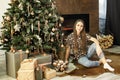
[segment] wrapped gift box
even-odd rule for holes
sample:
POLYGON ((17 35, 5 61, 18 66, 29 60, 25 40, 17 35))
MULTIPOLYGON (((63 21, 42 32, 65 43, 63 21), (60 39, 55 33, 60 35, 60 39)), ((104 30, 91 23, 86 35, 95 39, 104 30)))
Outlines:
POLYGON ((43 77, 44 67, 47 66, 51 67, 51 62, 49 63, 38 64, 38 65, 35 70, 35 74, 36 80, 43 80, 43 77))
POLYGON ((52 56, 48 54, 42 54, 32 57, 29 58, 32 59, 34 58, 37 59, 37 63, 40 64, 52 62, 52 56))
POLYGON ((17 72, 20 67, 20 63, 23 62, 21 61, 25 59, 29 56, 23 51, 19 51, 14 53, 12 52, 8 52, 4 53, 6 54, 6 69, 7 75, 12 76, 10 77, 16 78, 17 76, 17 72))
POLYGON ((56 70, 50 68, 46 68, 44 72, 44 75, 45 79, 49 80, 55 77, 56 77, 56 70))
POLYGON ((43 72, 39 65, 38 65, 35 70, 35 79, 38 80, 43 80, 43 72))
POLYGON ((21 63, 20 65, 20 69, 25 70, 34 70, 37 65, 37 60, 35 59, 24 59, 21 63))
POLYGON ((19 69, 18 74, 17 80, 35 80, 35 77, 34 70, 23 70, 19 69))

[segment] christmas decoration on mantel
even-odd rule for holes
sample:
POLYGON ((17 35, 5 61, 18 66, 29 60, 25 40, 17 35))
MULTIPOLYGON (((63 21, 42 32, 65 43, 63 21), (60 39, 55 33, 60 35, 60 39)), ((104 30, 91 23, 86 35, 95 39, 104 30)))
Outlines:
POLYGON ((1 49, 4 49, 8 51, 12 51, 14 52, 18 50, 23 50, 27 52, 31 52, 35 50, 39 51, 38 52, 42 50, 48 50, 48 49, 52 50, 52 48, 57 49, 60 47, 63 47, 63 36, 64 36, 61 30, 61 25, 64 19, 57 13, 55 2, 54 0, 11 0, 11 1, 9 4, 10 8, 8 8, 6 12, 4 14, 2 24, 3 25, 1 29, 2 29, 2 36, 0 37, 1 39, 1 45, 4 47, 1 49))

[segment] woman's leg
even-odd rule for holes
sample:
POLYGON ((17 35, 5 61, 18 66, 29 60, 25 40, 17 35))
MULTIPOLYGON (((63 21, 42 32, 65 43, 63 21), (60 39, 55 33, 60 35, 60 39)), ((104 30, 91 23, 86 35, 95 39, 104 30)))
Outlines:
POLYGON ((99 66, 101 62, 102 63, 104 64, 104 68, 110 70, 110 71, 114 71, 114 67, 113 69, 106 61, 104 54, 101 49, 99 45, 95 46, 97 45, 94 43, 92 45, 91 44, 89 48, 86 56, 82 57, 78 60, 78 64, 79 63, 87 67, 92 67, 99 66), (89 58, 95 53, 95 51, 100 59, 99 61, 92 61, 87 58, 89 58))
POLYGON ((96 55, 96 46, 94 42, 93 44, 92 44, 88 47, 87 56, 89 58, 91 58, 95 53, 96 55))
POLYGON ((84 66, 87 67, 92 67, 99 66, 100 65, 99 61, 95 61, 89 60, 90 57, 95 54, 96 51, 96 47, 94 42, 93 44, 89 46, 88 51, 86 56, 81 57, 78 59, 78 63, 79 63, 84 66))
POLYGON ((78 60, 78 63, 86 67, 95 67, 100 65, 99 61, 95 61, 89 60, 87 56, 82 56, 84 57, 80 57, 78 60))
POLYGON ((110 71, 114 71, 114 68, 113 68, 108 64, 106 60, 103 52, 100 46, 98 45, 96 45, 96 52, 99 58, 100 58, 99 62, 102 63, 103 63, 104 67, 103 65, 104 69, 108 69, 110 71))

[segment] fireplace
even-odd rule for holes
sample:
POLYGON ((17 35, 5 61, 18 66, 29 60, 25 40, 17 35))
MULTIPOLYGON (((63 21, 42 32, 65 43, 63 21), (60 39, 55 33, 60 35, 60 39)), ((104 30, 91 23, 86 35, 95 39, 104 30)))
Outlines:
POLYGON ((94 35, 95 37, 95 33, 96 35, 99 31, 99 11, 98 13, 99 9, 98 5, 99 1, 97 0, 55 0, 56 2, 57 9, 58 13, 64 16, 65 17, 65 21, 63 25, 64 26, 68 26, 66 25, 70 26, 67 24, 71 24, 74 22, 72 21, 66 24, 66 20, 67 22, 69 18, 67 20, 66 18, 67 14, 69 16, 77 15, 77 18, 81 18, 85 19, 86 29, 87 27, 86 31, 89 32, 90 35, 94 35), (82 15, 82 17, 80 16, 78 15, 82 15))
POLYGON ((66 14, 61 16, 64 17, 64 22, 62 24, 63 30, 66 36, 72 32, 73 31, 73 27, 75 22, 77 19, 81 19, 84 20, 85 24, 85 29, 88 34, 89 30, 89 14, 67 14, 69 15, 66 14))

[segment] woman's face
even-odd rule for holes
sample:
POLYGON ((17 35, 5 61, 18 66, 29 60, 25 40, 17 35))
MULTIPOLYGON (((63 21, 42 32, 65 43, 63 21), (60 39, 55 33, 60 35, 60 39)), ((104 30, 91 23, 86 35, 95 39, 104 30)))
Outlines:
POLYGON ((84 26, 85 25, 81 22, 77 22, 76 27, 77 34, 81 34, 80 33, 82 30, 84 26))

